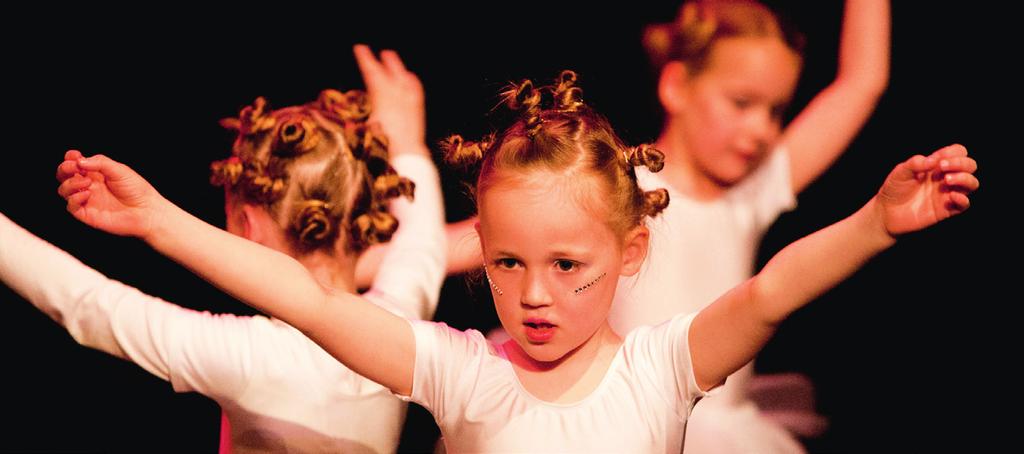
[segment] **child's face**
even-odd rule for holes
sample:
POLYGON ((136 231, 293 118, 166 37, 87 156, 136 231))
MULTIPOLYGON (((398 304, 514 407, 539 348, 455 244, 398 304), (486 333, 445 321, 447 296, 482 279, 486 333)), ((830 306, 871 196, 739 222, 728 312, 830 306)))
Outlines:
POLYGON ((682 92, 686 98, 683 113, 678 119, 682 125, 686 150, 704 176, 723 186, 730 186, 740 181, 752 171, 779 138, 782 114, 792 96, 798 80, 800 68, 800 57, 778 38, 724 38, 715 43, 702 71, 689 77, 682 92))
MULTIPOLYGON (((485 263, 498 315, 505 330, 531 358, 541 361, 558 360, 593 338, 601 330, 610 330, 607 318, 619 275, 623 270, 623 238, 608 226, 603 203, 596 201, 591 209, 581 206, 569 185, 580 184, 579 180, 570 180, 547 171, 532 171, 521 178, 505 178, 488 188, 479 199, 479 229, 485 263)), ((583 197, 597 197, 591 193, 583 197)))

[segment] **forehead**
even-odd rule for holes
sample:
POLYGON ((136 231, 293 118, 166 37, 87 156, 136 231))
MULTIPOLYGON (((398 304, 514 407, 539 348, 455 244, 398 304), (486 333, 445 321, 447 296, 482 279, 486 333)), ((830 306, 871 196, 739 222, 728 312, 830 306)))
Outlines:
POLYGON ((714 45, 704 68, 699 76, 708 79, 712 78, 726 84, 740 85, 768 89, 786 89, 796 85, 801 66, 801 57, 777 37, 732 37, 718 40, 714 45))
POLYGON ((581 175, 565 176, 546 171, 534 171, 529 173, 506 176, 497 181, 481 194, 479 199, 480 233, 487 245, 505 250, 538 249, 563 247, 577 249, 609 246, 615 243, 616 236, 608 224, 607 206, 602 198, 596 178, 581 175))

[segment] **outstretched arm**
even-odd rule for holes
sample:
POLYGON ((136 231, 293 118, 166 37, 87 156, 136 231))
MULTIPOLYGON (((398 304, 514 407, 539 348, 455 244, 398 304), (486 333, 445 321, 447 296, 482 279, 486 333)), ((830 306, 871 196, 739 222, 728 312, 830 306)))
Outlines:
POLYGON ((787 316, 848 277, 874 255, 891 246, 899 235, 925 228, 966 210, 970 204, 967 195, 979 186, 973 174, 977 165, 962 146, 954 145, 939 150, 926 157, 916 156, 898 165, 889 175, 877 195, 850 217, 795 242, 776 254, 757 275, 734 288, 699 313, 692 323, 689 336, 694 372, 701 389, 707 389, 720 383, 730 374, 754 358, 787 316))
POLYGON ((289 256, 235 236, 195 218, 164 198, 139 175, 126 166, 100 155, 84 159, 79 151, 68 151, 58 170, 59 193, 67 199, 68 209, 74 217, 91 226, 116 234, 136 236, 237 298, 296 327, 334 356, 356 372, 401 394, 408 394, 411 390, 415 348, 412 330, 405 320, 353 294, 329 291, 321 287, 301 264, 289 256))
POLYGON ((888 0, 847 0, 845 7, 839 54, 839 64, 835 80, 812 100, 783 132, 781 144, 790 154, 792 184, 794 193, 799 193, 829 167, 849 145, 870 116, 888 83, 890 59, 890 13, 888 0))
POLYGON ((226 342, 225 339, 255 339, 269 343, 276 341, 247 317, 221 316, 185 309, 108 278, 77 260, 64 251, 35 236, 0 214, 0 280, 65 328, 78 343, 133 362, 159 378, 170 381, 178 391, 196 391, 230 397, 244 388, 246 372, 259 357, 249 354, 260 349, 249 342, 226 342))
POLYGON ((353 294, 327 291, 317 283, 305 267, 292 257, 216 228, 189 214, 164 198, 140 176, 128 167, 101 155, 84 158, 76 151, 69 151, 57 172, 61 182, 59 193, 67 199, 67 209, 75 218, 93 227, 113 233, 139 237, 156 249, 240 300, 296 327, 338 359, 358 373, 399 393, 406 394, 411 390, 413 364, 415 353, 411 327, 401 318, 353 294))

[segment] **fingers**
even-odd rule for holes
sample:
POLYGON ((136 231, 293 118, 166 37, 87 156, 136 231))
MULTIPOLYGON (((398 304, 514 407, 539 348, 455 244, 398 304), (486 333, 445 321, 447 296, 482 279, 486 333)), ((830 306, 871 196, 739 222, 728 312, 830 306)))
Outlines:
POLYGON ((93 181, 87 177, 76 175, 67 179, 60 184, 58 188, 58 193, 61 197, 66 199, 76 193, 88 188, 93 181))
POLYGON ((77 164, 77 160, 82 158, 82 154, 77 150, 68 150, 64 156, 64 161, 58 165, 56 176, 57 180, 62 182, 67 179, 75 175, 85 174, 85 171, 80 170, 77 164))
POLYGON ((937 162, 935 158, 919 155, 915 155, 897 166, 893 171, 893 175, 903 180, 917 179, 922 174, 931 170, 936 166, 937 162))
POLYGON ((370 84, 384 69, 373 53, 369 46, 362 44, 357 44, 353 46, 353 51, 357 63, 365 83, 370 84))
POLYGON ((74 214, 82 208, 87 202, 91 194, 89 190, 83 190, 72 194, 66 198, 67 202, 67 208, 68 212, 74 214))
POLYGON ((108 179, 115 180, 121 180, 130 177, 133 172, 129 167, 119 162, 113 160, 101 154, 98 154, 88 158, 82 158, 77 161, 78 166, 81 170, 88 171, 98 172, 108 179))
POLYGON ((392 50, 383 50, 381 53, 381 61, 386 69, 393 74, 401 74, 407 71, 404 64, 396 51, 392 50))
POLYGON ((938 149, 929 156, 940 159, 947 158, 962 157, 968 155, 967 149, 962 145, 958 144, 954 144, 938 149))
POLYGON ((943 178, 943 183, 955 190, 970 192, 977 190, 980 185, 979 181, 973 174, 967 173, 946 173, 943 178))
POLYGON ((85 173, 84 171, 80 171, 76 160, 66 160, 59 165, 57 169, 56 177, 59 182, 62 182, 77 175, 85 173))
POLYGON ((396 51, 392 50, 385 50, 381 51, 379 60, 374 54, 368 45, 361 44, 357 44, 353 46, 353 52, 365 82, 370 83, 376 77, 383 75, 396 76, 406 73, 407 69, 396 51))
POLYGON ((82 158, 83 156, 79 150, 77 150, 71 149, 73 150, 68 150, 65 154, 64 159, 67 160, 76 160, 82 158))
POLYGON ((970 207, 970 202, 969 198, 966 194, 958 192, 950 192, 946 204, 946 209, 955 214, 965 211, 970 207))
POLYGON ((961 172, 974 173, 978 168, 975 160, 966 156, 960 157, 946 157, 941 159, 939 163, 940 170, 944 172, 961 172))

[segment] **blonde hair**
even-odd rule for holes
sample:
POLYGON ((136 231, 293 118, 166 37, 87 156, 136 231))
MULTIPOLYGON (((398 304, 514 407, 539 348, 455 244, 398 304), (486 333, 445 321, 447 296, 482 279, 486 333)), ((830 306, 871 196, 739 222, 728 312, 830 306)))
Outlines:
POLYGON ((239 117, 222 120, 222 126, 239 131, 230 158, 211 163, 211 184, 222 186, 245 202, 263 206, 286 232, 294 247, 304 253, 319 250, 332 252, 336 242, 343 238, 346 252, 359 253, 373 244, 388 241, 399 223, 387 210, 387 200, 402 195, 412 198, 415 184, 397 174, 388 163, 387 140, 376 127, 365 122, 371 110, 364 92, 354 90, 343 93, 335 90, 324 90, 316 101, 304 105, 287 107, 267 112, 267 102, 261 97, 240 111, 239 117))
MULTIPOLYGON (((502 93, 504 104, 518 113, 518 119, 500 134, 489 136, 480 141, 470 142, 457 135, 451 136, 442 144, 446 160, 451 164, 463 168, 479 166, 476 188, 477 196, 494 183, 499 172, 515 171, 519 172, 542 169, 569 176, 589 175, 602 185, 602 198, 607 201, 610 226, 619 233, 640 224, 645 216, 655 216, 668 205, 668 192, 664 189, 642 192, 637 183, 634 167, 642 164, 655 173, 663 168, 664 154, 649 146, 627 147, 615 133, 606 119, 583 103, 581 89, 575 85, 577 76, 573 71, 563 71, 553 85, 537 87, 529 79, 511 85, 502 93), (544 103, 550 103, 551 107, 543 108, 544 103)), ((580 194, 584 203, 594 199, 593 193, 580 194)))
POLYGON ((804 38, 766 6, 754 0, 693 0, 684 3, 680 8, 677 17, 673 22, 648 25, 644 30, 643 43, 653 68, 657 71, 671 61, 682 61, 694 75, 703 69, 714 43, 723 38, 736 37, 770 37, 780 39, 798 55, 803 52, 804 38))

